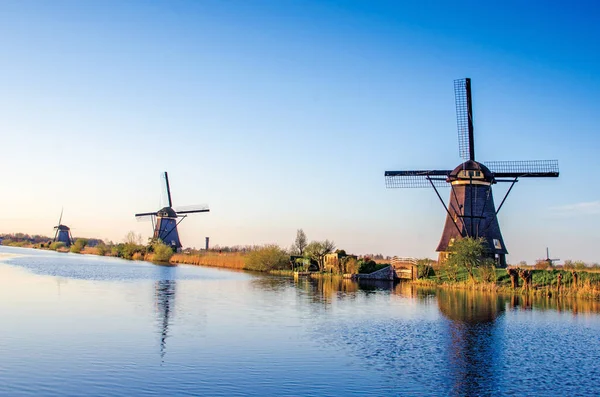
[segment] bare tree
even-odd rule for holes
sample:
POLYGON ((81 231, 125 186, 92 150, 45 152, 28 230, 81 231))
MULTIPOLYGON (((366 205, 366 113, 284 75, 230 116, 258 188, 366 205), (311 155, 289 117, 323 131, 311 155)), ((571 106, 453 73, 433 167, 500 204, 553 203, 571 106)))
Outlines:
POLYGON ((297 235, 294 243, 292 246, 292 250, 300 255, 304 255, 304 251, 308 244, 306 235, 303 230, 304 229, 298 229, 297 231, 297 235))
POLYGON ((311 259, 315 260, 318 264, 320 272, 324 270, 324 257, 335 249, 335 242, 328 240, 326 240, 321 242, 317 241, 313 241, 307 245, 304 251, 306 255, 311 259))
POLYGON ((128 244, 139 245, 141 245, 142 239, 141 234, 137 234, 133 231, 129 231, 125 237, 124 242, 128 244))

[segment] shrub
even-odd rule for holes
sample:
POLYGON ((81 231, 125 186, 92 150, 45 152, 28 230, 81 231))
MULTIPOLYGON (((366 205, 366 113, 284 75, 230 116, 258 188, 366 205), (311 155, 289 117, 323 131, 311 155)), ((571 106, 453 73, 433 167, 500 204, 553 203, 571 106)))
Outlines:
POLYGON ((85 247, 87 243, 87 239, 83 239, 79 238, 81 239, 77 239, 75 243, 70 247, 70 251, 73 253, 81 253, 81 252, 85 247))
POLYGON ((345 265, 346 269, 346 273, 351 274, 355 274, 359 272, 359 267, 357 259, 353 257, 349 257, 345 265))
POLYGON ((289 269, 290 267, 290 259, 286 251, 275 245, 266 245, 248 253, 246 261, 246 269, 251 270, 263 271, 289 269))
POLYGON ((157 242, 152 245, 153 255, 153 261, 162 262, 169 262, 169 261, 173 255, 173 251, 171 247, 161 242, 157 242))
POLYGON ((52 242, 49 247, 51 250, 55 250, 55 251, 61 248, 65 247, 65 245, 63 242, 59 241, 54 241, 56 242, 52 242))
POLYGON ((109 246, 108 248, 104 243, 100 243, 95 247, 97 251, 97 253, 98 255, 103 256, 108 255, 106 254, 110 252, 109 246))
POLYGON ((534 269, 539 270, 545 270, 551 268, 549 261, 545 260, 538 260, 534 266, 534 269))
POLYGON ((423 258, 425 259, 421 259, 417 260, 417 274, 418 278, 428 278, 429 276, 433 274, 433 260, 432 260, 428 258, 423 258))
POLYGON ((146 247, 144 246, 133 243, 126 243, 124 244, 118 244, 118 250, 119 256, 125 259, 133 259, 134 255, 138 253, 143 257, 146 253, 146 247))
POLYGON ((364 258, 366 259, 359 260, 358 263, 358 272, 362 274, 369 274, 379 270, 388 266, 390 265, 388 264, 378 264, 374 261, 368 258, 364 258))
POLYGON ((459 266, 455 263, 447 262, 443 267, 446 277, 449 281, 453 282, 457 282, 458 280, 459 270, 459 266))
POLYGON ((497 275, 495 267, 495 260, 488 258, 486 258, 478 269, 481 280, 486 283, 495 282, 497 278, 497 275))
POLYGON ((475 238, 467 237, 454 242, 454 243, 450 248, 450 253, 447 260, 447 266, 455 266, 458 268, 463 268, 467 271, 470 280, 474 280, 474 269, 480 267, 484 262, 484 258, 487 248, 487 242, 482 238, 475 238))

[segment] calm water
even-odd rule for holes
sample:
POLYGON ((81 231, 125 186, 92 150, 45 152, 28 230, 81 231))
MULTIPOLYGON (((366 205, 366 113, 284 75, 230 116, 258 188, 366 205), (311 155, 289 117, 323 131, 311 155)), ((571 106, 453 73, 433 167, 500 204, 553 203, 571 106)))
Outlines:
POLYGON ((96 395, 100 396, 169 395, 276 395, 280 396, 401 395, 600 395, 600 302, 547 299, 528 301, 481 293, 418 291, 406 285, 360 285, 347 281, 299 281, 190 266, 165 267, 139 262, 2 247, 0 253, 20 255, 0 259, 0 394, 9 396, 30 395, 96 395))

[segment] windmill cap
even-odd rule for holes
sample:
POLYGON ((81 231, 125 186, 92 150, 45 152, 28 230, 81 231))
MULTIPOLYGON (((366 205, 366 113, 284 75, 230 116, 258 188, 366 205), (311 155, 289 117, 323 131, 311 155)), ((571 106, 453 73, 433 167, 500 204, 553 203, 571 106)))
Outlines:
POLYGON ((472 160, 468 160, 455 168, 448 176, 448 182, 460 179, 466 179, 483 180, 490 183, 495 183, 494 174, 484 165, 476 161, 472 160), (473 171, 473 175, 472 173, 468 171, 473 171))
POLYGON ((165 217, 176 218, 177 216, 176 212, 170 207, 165 207, 158 211, 157 215, 161 217, 165 217))
POLYGON ((70 229, 70 228, 66 226, 61 224, 62 225, 55 226, 54 228, 59 230, 62 231, 69 231, 70 229))

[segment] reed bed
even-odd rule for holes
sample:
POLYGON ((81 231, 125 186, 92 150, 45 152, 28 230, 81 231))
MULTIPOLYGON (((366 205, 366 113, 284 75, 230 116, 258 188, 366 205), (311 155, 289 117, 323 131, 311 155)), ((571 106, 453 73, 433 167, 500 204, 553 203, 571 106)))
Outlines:
POLYGON ((205 266, 227 268, 231 269, 242 270, 246 268, 245 255, 240 253, 206 253, 204 254, 176 254, 172 256, 170 262, 174 264, 185 264, 205 266))

